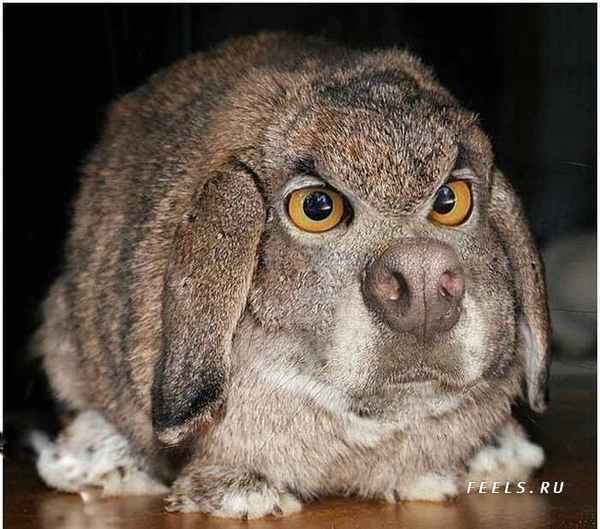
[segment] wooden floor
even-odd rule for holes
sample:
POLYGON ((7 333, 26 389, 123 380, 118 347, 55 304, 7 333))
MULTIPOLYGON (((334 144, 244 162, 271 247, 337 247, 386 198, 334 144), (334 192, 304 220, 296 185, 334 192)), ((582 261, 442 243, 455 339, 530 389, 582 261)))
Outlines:
POLYGON ((546 417, 526 420, 535 439, 543 444, 548 460, 544 469, 528 486, 525 494, 471 494, 446 504, 418 502, 393 505, 347 500, 330 499, 306 506, 301 513, 281 519, 268 519, 249 521, 225 520, 192 514, 171 514, 163 512, 161 498, 122 498, 85 503, 77 496, 50 491, 38 480, 29 461, 9 458, 4 460, 5 480, 4 527, 14 529, 108 529, 131 528, 156 529, 197 528, 218 529, 248 528, 337 529, 402 528, 413 529, 496 528, 509 529, 576 528, 596 528, 596 381, 594 372, 586 375, 565 374, 553 377, 552 409, 546 417), (538 487, 542 481, 565 482, 562 494, 540 494, 538 487))

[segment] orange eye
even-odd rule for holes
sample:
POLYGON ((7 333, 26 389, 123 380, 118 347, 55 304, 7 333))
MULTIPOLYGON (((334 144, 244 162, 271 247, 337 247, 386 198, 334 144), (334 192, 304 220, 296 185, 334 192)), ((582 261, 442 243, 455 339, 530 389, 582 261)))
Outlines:
POLYGON ((429 216, 431 220, 437 223, 448 226, 456 226, 462 224, 468 217, 471 211, 472 202, 471 193, 469 186, 464 180, 458 180, 447 183, 439 188, 436 195, 432 210, 429 216))
POLYGON ((340 194, 332 190, 320 187, 306 187, 308 188, 299 189, 291 193, 288 204, 288 214, 295 225, 300 229, 307 232, 316 233, 324 232, 332 229, 339 224, 344 215, 344 200, 340 194))

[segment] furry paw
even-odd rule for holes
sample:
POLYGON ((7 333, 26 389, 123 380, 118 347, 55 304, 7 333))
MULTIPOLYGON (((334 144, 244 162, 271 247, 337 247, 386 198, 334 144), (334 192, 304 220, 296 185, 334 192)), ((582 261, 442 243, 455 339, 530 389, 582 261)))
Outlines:
POLYGON ((448 500, 457 496, 459 492, 458 484, 456 480, 450 477, 432 473, 421 476, 404 486, 394 490, 390 493, 386 494, 386 500, 391 503, 395 503, 399 501, 425 501, 440 502, 448 500))
POLYGON ((275 489, 260 477, 251 474, 233 475, 231 470, 217 467, 207 467, 196 471, 192 474, 178 479, 173 486, 172 493, 166 499, 168 511, 193 512, 204 512, 219 517, 231 518, 252 519, 272 515, 277 517, 284 516, 300 511, 302 507, 300 503, 292 494, 275 489))
POLYGON ((99 413, 87 411, 79 414, 53 443, 44 433, 35 431, 30 434, 30 443, 38 455, 36 464, 39 475, 47 485, 63 491, 80 493, 85 501, 97 496, 140 495, 158 495, 168 493, 168 488, 148 475, 145 471, 138 457, 134 455, 127 440, 112 427, 99 413))
POLYGON ((515 482, 527 480, 536 469, 542 466, 544 459, 544 453, 541 447, 529 441, 521 428, 515 424, 509 422, 497 435, 495 444, 486 446, 479 451, 468 464, 469 471, 467 480, 472 481, 511 481, 515 482))

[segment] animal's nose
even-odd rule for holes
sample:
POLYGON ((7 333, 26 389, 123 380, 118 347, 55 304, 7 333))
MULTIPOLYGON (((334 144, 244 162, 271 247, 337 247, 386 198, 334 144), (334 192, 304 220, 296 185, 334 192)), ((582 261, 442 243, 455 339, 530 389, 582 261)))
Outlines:
POLYGON ((390 327, 401 332, 408 332, 423 340, 429 339, 438 333, 450 330, 459 319, 465 286, 464 275, 457 256, 453 249, 445 243, 424 239, 406 239, 392 247, 367 268, 363 286, 365 297, 379 312, 390 327))

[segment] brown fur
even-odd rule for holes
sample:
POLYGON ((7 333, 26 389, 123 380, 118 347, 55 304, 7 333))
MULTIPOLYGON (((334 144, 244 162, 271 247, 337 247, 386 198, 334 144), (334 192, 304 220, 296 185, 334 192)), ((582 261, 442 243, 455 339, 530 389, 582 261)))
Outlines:
POLYGON ((239 488, 249 480, 309 498, 328 493, 402 498, 405 485, 422 473, 463 476, 465 462, 507 422, 523 376, 527 379, 529 399, 535 410, 542 409, 547 365, 548 321, 542 268, 519 203, 505 178, 495 170, 492 149, 474 114, 464 110, 415 57, 401 50, 353 52, 320 40, 282 34, 269 34, 235 40, 212 52, 194 55, 155 76, 112 106, 102 138, 86 164, 67 248, 67 266, 47 298, 45 323, 38 336, 49 377, 58 397, 75 410, 94 409, 103 413, 157 469, 162 467, 165 446, 186 442, 193 447, 192 461, 181 473, 175 467, 163 475, 177 477, 172 504, 176 507, 183 497, 194 498, 199 510, 215 510, 232 482, 239 488), (424 341, 393 329, 366 305, 361 293, 361 276, 389 247, 407 239, 434 241, 452 249, 466 276, 464 311, 455 326, 424 341), (293 228, 283 205, 289 186, 318 176, 349 198, 354 216, 326 234, 314 235, 293 228), (470 220, 456 228, 439 227, 426 219, 435 193, 457 166, 471 168, 474 205, 470 220))

